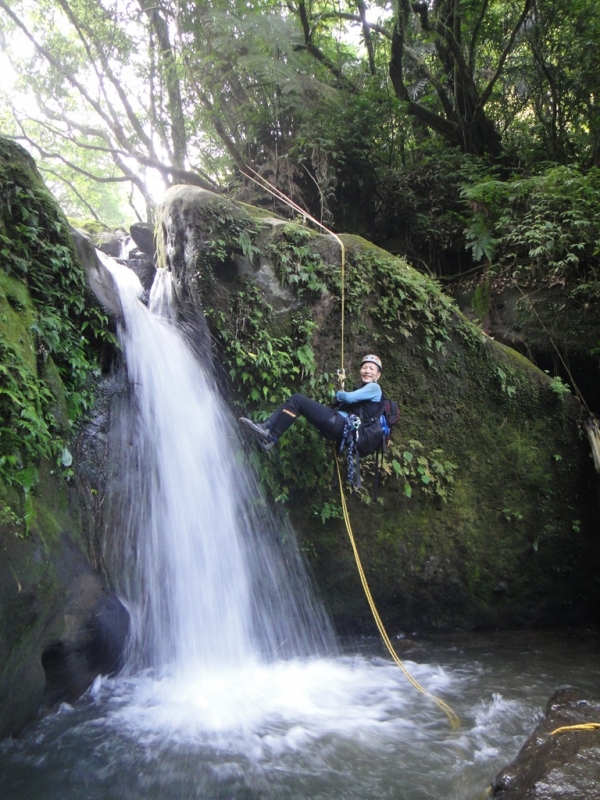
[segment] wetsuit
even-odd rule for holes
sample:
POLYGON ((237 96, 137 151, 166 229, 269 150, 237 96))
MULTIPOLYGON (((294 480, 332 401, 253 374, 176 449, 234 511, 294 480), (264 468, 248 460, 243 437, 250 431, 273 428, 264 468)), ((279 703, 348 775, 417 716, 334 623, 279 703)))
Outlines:
POLYGON ((366 419, 376 412, 382 397, 382 390, 376 382, 364 384, 353 392, 337 391, 336 399, 340 405, 339 409, 332 409, 300 394, 294 394, 271 415, 265 424, 270 430, 272 435, 277 439, 295 422, 297 416, 304 416, 324 437, 337 443, 341 441, 347 415, 353 413, 362 419, 366 419))

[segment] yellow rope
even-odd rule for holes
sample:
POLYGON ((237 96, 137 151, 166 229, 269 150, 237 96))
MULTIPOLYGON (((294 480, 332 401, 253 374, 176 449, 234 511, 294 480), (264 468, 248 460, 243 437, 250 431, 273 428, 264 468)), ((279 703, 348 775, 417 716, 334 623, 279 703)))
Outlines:
POLYGON ((346 378, 344 366, 344 357, 345 335, 344 325, 345 323, 345 273, 346 251, 345 246, 340 237, 311 215, 304 209, 288 197, 259 173, 247 165, 244 168, 248 171, 244 173, 247 178, 296 211, 319 227, 334 238, 338 242, 341 252, 341 366, 338 372, 338 380, 343 390, 346 378))
MULTIPOLYGON (((415 689, 432 699, 446 714, 453 729, 460 727, 460 720, 458 716, 450 706, 442 700, 424 689, 410 674, 396 653, 374 603, 362 565, 352 531, 344 493, 339 461, 334 449, 344 519, 363 587, 374 618, 381 636, 392 658, 415 689)), ((266 179, 250 167, 246 166, 246 177, 301 214, 336 239, 340 247, 341 253, 341 366, 338 372, 338 379, 342 388, 344 388, 346 376, 344 367, 345 355, 345 270, 346 252, 344 244, 340 237, 317 220, 284 194, 266 179)))
POLYGON ((414 688, 434 701, 446 714, 453 729, 460 727, 460 719, 454 710, 445 702, 422 687, 410 673, 396 653, 387 633, 374 602, 362 565, 352 530, 344 492, 341 471, 337 453, 335 453, 335 458, 338 477, 343 515, 363 588, 378 629, 391 657, 414 688))
POLYGON ((568 731, 581 730, 586 731, 590 731, 600 729, 600 722, 590 722, 588 723, 584 723, 566 726, 559 727, 553 730, 550 734, 550 736, 554 736, 556 734, 568 731))
POLYGON ((338 373, 338 380, 343 391, 344 390, 346 377, 345 372, 345 248, 343 243, 339 237, 337 238, 341 248, 341 364, 338 373))

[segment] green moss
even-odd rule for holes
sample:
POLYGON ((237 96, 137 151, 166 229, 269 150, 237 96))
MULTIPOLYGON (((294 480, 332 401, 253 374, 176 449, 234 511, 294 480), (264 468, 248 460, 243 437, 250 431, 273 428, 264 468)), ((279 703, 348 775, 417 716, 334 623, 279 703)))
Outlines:
POLYGON ((276 219, 284 219, 275 214, 267 210, 256 207, 249 204, 237 201, 234 205, 241 209, 250 217, 257 220, 276 219))
POLYGON ((112 231, 109 227, 95 219, 83 219, 68 217, 67 219, 70 225, 74 228, 86 231, 91 234, 95 234, 108 232, 112 231))
POLYGON ((36 356, 31 328, 35 318, 35 311, 26 288, 22 283, 10 277, 0 270, 0 341, 4 347, 11 351, 15 356, 33 375, 36 371, 36 356))
POLYGON ((35 523, 33 527, 35 532, 41 541, 47 548, 51 540, 57 541, 62 532, 63 528, 56 515, 56 511, 34 497, 33 502, 35 523))
POLYGON ((473 309, 479 318, 482 319, 488 314, 490 309, 491 289, 492 288, 488 281, 477 286, 473 294, 472 303, 473 309))
POLYGON ((4 423, 0 432, 0 481, 23 488, 26 503, 37 478, 38 458, 58 458, 70 433, 69 423, 78 419, 92 404, 94 377, 99 373, 98 358, 103 342, 113 338, 106 327, 107 319, 89 292, 82 267, 77 260, 66 220, 43 183, 30 156, 14 143, 0 138, 0 410, 4 423))

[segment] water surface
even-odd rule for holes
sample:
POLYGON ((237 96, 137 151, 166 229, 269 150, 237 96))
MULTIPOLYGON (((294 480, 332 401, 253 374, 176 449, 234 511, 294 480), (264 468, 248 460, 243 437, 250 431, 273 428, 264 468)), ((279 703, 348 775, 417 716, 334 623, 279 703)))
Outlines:
POLYGON ((372 653, 380 648, 376 641, 346 643, 346 655, 335 658, 296 659, 269 664, 257 662, 230 669, 200 672, 195 677, 157 676, 150 671, 126 678, 102 679, 73 707, 65 705, 27 731, 23 738, 0 744, 0 796, 5 800, 270 800, 283 797, 298 800, 478 800, 496 772, 512 759, 535 726, 553 689, 568 682, 597 696, 599 643, 594 635, 527 633, 457 636, 397 643, 412 674, 429 690, 443 697, 461 715, 462 727, 453 732, 440 709, 414 690, 391 662, 372 653))

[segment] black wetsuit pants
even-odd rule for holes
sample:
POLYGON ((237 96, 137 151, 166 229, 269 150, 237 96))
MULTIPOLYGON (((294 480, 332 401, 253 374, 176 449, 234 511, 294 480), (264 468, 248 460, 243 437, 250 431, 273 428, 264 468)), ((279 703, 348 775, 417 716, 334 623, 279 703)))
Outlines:
POLYGON ((299 415, 303 416, 326 438, 333 441, 340 442, 342 437, 346 418, 334 410, 300 394, 294 394, 271 415, 265 424, 271 429, 272 434, 278 438, 293 424, 299 415))

